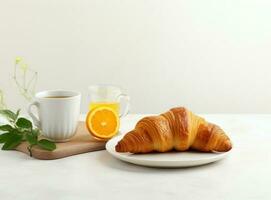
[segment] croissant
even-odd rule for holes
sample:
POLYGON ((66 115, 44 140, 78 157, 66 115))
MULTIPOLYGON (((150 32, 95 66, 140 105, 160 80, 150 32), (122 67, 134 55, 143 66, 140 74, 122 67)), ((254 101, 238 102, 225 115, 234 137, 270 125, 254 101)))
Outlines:
POLYGON ((136 124, 135 129, 127 133, 118 143, 115 147, 116 152, 146 153, 155 151, 158 152, 165 152, 173 150, 180 151, 186 151, 190 149, 203 152, 210 152, 214 151, 221 152, 225 152, 231 150, 232 146, 230 139, 220 127, 214 124, 209 123, 202 118, 194 114, 184 107, 171 108, 168 112, 167 112, 157 116, 153 116, 145 117, 136 124))

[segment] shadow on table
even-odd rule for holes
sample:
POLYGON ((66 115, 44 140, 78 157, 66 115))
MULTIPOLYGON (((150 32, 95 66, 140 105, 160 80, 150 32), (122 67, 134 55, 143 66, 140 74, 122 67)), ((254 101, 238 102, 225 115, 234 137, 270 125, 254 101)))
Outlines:
POLYGON ((187 172, 191 171, 195 172, 197 170, 210 170, 210 168, 214 168, 219 166, 219 165, 223 164, 223 160, 199 166, 180 168, 159 168, 143 166, 133 164, 119 160, 113 157, 105 151, 103 151, 97 158, 99 162, 100 162, 104 165, 109 167, 110 168, 122 171, 126 171, 133 172, 138 173, 136 172, 145 173, 153 172, 166 173, 172 172, 176 173, 177 171, 182 172, 187 172))

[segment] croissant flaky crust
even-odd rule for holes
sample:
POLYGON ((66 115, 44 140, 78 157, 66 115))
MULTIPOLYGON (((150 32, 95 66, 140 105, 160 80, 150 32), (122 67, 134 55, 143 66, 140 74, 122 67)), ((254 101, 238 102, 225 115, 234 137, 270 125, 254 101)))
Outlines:
POLYGON ((127 133, 118 143, 114 149, 118 152, 145 153, 156 151, 157 152, 165 152, 173 150, 180 151, 186 151, 190 149, 205 152, 213 152, 211 151, 224 152, 229 151, 232 147, 230 139, 220 127, 214 124, 209 123, 202 118, 194 114, 184 107, 171 108, 168 112, 167 112, 157 116, 153 116, 145 117, 137 123, 135 129, 127 133))

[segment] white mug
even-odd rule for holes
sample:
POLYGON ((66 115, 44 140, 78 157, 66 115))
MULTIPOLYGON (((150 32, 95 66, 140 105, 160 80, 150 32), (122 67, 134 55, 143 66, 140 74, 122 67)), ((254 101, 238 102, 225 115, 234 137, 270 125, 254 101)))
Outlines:
POLYGON ((35 95, 35 100, 29 104, 28 108, 28 112, 36 126, 41 129, 43 136, 56 142, 63 142, 69 140, 75 134, 77 127, 79 119, 80 112, 80 108, 81 94, 77 92, 60 90, 53 90, 49 91, 44 91, 40 92, 35 95), (38 111, 38 117, 34 114, 33 114, 31 110, 32 106, 36 106, 38 111))

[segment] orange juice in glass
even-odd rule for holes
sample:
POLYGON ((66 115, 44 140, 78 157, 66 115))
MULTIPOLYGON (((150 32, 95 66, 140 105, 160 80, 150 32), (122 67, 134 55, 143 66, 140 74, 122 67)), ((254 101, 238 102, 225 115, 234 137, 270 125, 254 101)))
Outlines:
POLYGON ((119 102, 90 102, 89 106, 89 110, 90 110, 100 107, 108 107, 112 109, 119 115, 119 113, 120 107, 119 102))
POLYGON ((108 107, 114 110, 119 116, 119 117, 123 117, 127 115, 129 111, 129 96, 123 93, 121 88, 111 85, 91 85, 93 86, 89 86, 89 110, 92 110, 99 107, 108 107))

